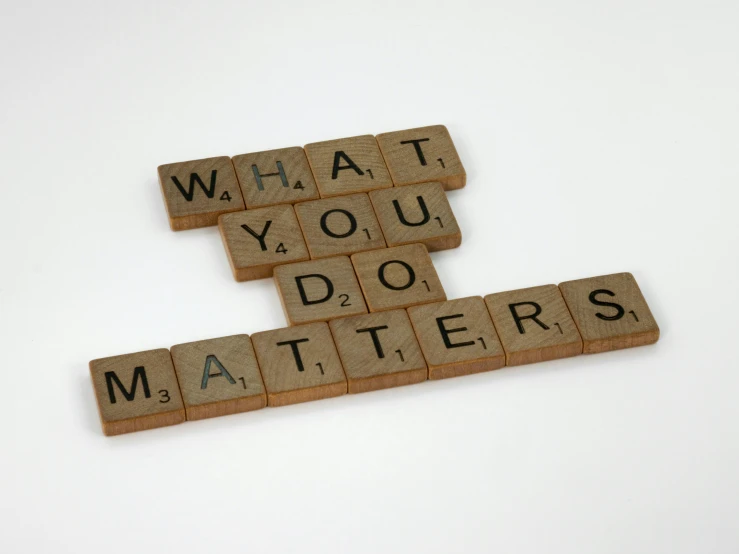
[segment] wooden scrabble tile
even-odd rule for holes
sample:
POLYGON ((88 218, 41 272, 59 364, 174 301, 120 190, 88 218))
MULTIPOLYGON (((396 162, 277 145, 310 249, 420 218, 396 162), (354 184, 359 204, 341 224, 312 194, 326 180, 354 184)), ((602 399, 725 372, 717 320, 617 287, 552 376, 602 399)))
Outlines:
POLYGON ((274 277, 287 321, 290 326, 367 313, 365 302, 351 263, 347 256, 282 265, 275 268, 274 277))
POLYGON ((584 353, 595 353, 645 345, 655 343, 659 338, 659 328, 632 274, 628 273, 621 273, 559 283, 559 287, 580 333, 584 344, 584 353))
POLYGON ((265 207, 279 204, 292 203, 320 198, 304 149, 299 146, 239 155, 232 158, 233 163, 247 209, 265 207))
POLYGON ((429 379, 433 380, 459 376, 497 369, 505 366, 505 355, 482 297, 470 297, 409 308, 408 313, 429 369, 429 379))
POLYGON ((465 187, 466 174, 453 142, 446 127, 442 125, 437 125, 381 134, 376 137, 395 186, 399 186, 432 181, 437 181, 443 184, 446 191, 465 187))
POLYGON ((250 338, 246 334, 231 336, 176 345, 170 349, 185 407, 187 420, 196 420, 256 410, 266 407, 266 395, 250 338))
POLYGON ((351 195, 305 202, 294 207, 312 259, 341 255, 346 255, 362 251, 384 248, 386 244, 370 200, 366 193, 351 195))
POLYGON ((512 366, 580 355, 583 349, 582 340, 556 284, 535 287, 498 293, 485 296, 485 301, 506 354, 506 365, 512 366))
POLYGON ((427 367, 411 325, 406 311, 402 309, 333 320, 329 324, 348 382, 348 392, 351 394, 422 382, 427 379, 427 367))
POLYGON ((424 243, 429 251, 436 251, 455 248, 461 244, 462 236, 449 202, 441 184, 437 182, 432 182, 382 190, 372 191, 369 196, 376 213, 388 246, 396 246, 414 243, 424 243))
POLYGON ((169 217, 171 230, 177 231, 216 225, 220 214, 245 209, 241 193, 233 166, 228 156, 217 157, 162 165, 158 167, 160 184, 169 217))
POLYGON ((237 281, 244 281, 271 277, 275 266, 292 262, 308 260, 309 254, 292 205, 280 205, 222 215, 219 219, 219 228, 234 276, 237 281))
POLYGON ((383 188, 391 188, 393 184, 374 135, 364 135, 309 144, 304 147, 317 185, 322 198, 363 192, 383 188))
POLYGON ((354 254, 351 259, 370 312, 375 312, 401 308, 447 299, 425 245, 419 243, 397 247, 354 254))
POLYGON ((185 411, 170 354, 167 349, 153 350, 92 360, 89 365, 104 434, 109 436, 177 424, 185 421, 185 411))
POLYGON ((269 406, 280 406, 344 395, 347 391, 347 381, 328 326, 322 322, 257 333, 251 336, 265 384, 269 406))

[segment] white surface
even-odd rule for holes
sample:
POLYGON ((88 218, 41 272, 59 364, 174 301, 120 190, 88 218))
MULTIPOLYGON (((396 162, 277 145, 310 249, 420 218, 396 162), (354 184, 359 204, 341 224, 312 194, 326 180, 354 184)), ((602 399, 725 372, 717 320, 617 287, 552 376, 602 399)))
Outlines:
POLYGON ((3 2, 0 59, 2 189, 0 307, 5 390, 0 408, 0 550, 4 553, 260 552, 383 553, 736 553, 739 549, 739 357, 737 353, 739 258, 739 4, 735 2, 639 2, 376 2, 196 4, 3 2), (87 368, 89 359, 285 325, 273 282, 233 282, 217 228, 171 233, 155 176, 158 164, 217 155, 228 155, 437 123, 447 123, 468 172, 468 187, 449 195, 465 237, 461 248, 432 256, 450 299, 621 271, 633 271, 663 332, 656 346, 566 360, 176 426, 112 439, 102 436, 87 368))

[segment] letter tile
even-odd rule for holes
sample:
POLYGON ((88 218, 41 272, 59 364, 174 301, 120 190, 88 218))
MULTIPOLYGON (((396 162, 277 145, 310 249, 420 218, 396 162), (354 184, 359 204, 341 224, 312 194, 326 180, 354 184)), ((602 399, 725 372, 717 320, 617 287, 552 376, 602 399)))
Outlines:
POLYGON ((409 245, 354 254, 351 258, 370 312, 374 312, 402 308, 420 304, 445 300, 446 296, 425 245, 420 244, 409 245))
POLYGON ((596 353, 651 344, 659 339, 659 328, 632 274, 627 272, 559 283, 559 288, 582 337, 584 346, 584 353, 596 353))
POLYGON ((167 349, 153 350, 92 360, 89 365, 104 434, 110 436, 177 424, 185 421, 185 412, 170 353, 167 349))
POLYGON ((581 337, 557 286, 553 284, 535 287, 498 293, 485 296, 485 301, 506 354, 506 365, 512 366, 580 355, 583 349, 581 337))
POLYGON ((381 134, 376 137, 395 186, 434 181, 441 182, 446 191, 464 187, 466 182, 466 174, 453 142, 446 127, 442 125, 438 125, 381 134))
POLYGON ((184 402, 187 420, 198 420, 260 409, 266 407, 266 395, 250 338, 245 334, 175 345, 171 347, 171 354, 184 402))
POLYGON ((347 381, 327 323, 322 322, 257 333, 251 336, 256 353, 267 393, 268 405, 274 407, 339 396, 347 393, 347 381))
POLYGON ((229 157, 217 157, 162 165, 158 167, 159 180, 169 218, 171 230, 177 231, 216 225, 221 214, 245 209, 241 193, 233 166, 229 157))
POLYGON ((429 368, 429 379, 433 380, 477 373, 497 369, 505 366, 505 355, 482 297, 470 297, 408 308, 409 316, 429 368))
POLYGON ((312 259, 343 255, 369 250, 384 248, 386 244, 370 200, 367 194, 356 194, 301 203, 294 207, 312 259))
POLYGON ((304 147, 321 196, 323 198, 358 193, 383 188, 391 188, 393 184, 375 138, 372 134, 308 144, 304 147))
POLYGON ((351 394, 417 383, 427 380, 427 367, 408 317, 406 310, 395 310, 332 320, 329 325, 348 380, 348 391, 351 394))
POLYGON ((271 277, 275 266, 287 263, 308 260, 309 254, 292 205, 281 205, 244 211, 222 215, 219 219, 219 228, 232 270, 234 277, 238 282, 271 277))
POLYGON ((365 302, 351 263, 348 257, 344 256, 277 266, 274 271, 274 277, 287 321, 290 326, 367 313, 365 302))
POLYGON ((441 184, 437 182, 432 182, 370 192, 369 196, 376 213, 388 246, 392 247, 414 243, 424 243, 430 252, 454 248, 461 244, 462 236, 449 202, 441 184))
POLYGON ((239 155, 232 159, 247 209, 259 208, 281 204, 290 204, 319 198, 319 194, 303 148, 299 147, 285 148, 239 155))

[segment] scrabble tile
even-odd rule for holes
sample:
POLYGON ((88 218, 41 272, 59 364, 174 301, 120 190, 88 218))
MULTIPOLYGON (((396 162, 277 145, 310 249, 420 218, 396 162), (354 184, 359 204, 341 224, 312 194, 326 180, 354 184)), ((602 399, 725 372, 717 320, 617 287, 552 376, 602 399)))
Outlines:
POLYGON ((432 182, 376 191, 372 191, 369 196, 376 213, 388 246, 397 246, 414 243, 424 243, 429 251, 436 251, 455 248, 461 244, 462 236, 457 222, 442 186, 439 182, 432 182))
POLYGON ((422 243, 354 254, 351 259, 370 312, 374 312, 402 308, 420 304, 446 300, 446 296, 427 250, 422 243))
POLYGON ((659 328, 632 274, 628 273, 620 273, 560 283, 559 287, 580 333, 584 344, 584 353, 594 353, 652 344, 659 340, 659 328))
POLYGON ((280 406, 344 395, 347 391, 347 381, 328 326, 322 322, 257 333, 251 336, 266 388, 269 406, 280 406))
POLYGON ((244 210, 244 203, 233 166, 228 156, 217 157, 162 165, 158 167, 159 179, 169 218, 171 230, 177 231, 216 225, 220 214, 244 210))
POLYGON ((324 199, 297 204, 295 210, 312 259, 343 255, 369 250, 384 248, 386 244, 373 208, 367 194, 355 194, 346 196, 324 199))
POLYGON ((305 149, 321 198, 357 193, 383 188, 391 188, 393 184, 374 135, 364 135, 355 137, 319 142, 306 145, 305 149))
POLYGON ((89 365, 104 434, 110 436, 177 424, 185 421, 185 412, 177 380, 169 351, 165 349, 153 350, 92 360, 89 365))
POLYGON ((219 219, 219 228, 232 270, 234 277, 238 282, 271 277, 275 266, 309 259, 309 254, 292 205, 280 205, 244 211, 222 215, 219 219))
POLYGON ((502 368, 505 364, 505 355, 482 297, 469 297, 408 308, 408 313, 429 368, 429 379, 433 380, 477 373, 502 368))
POLYGON ((367 313, 365 302, 351 263, 347 256, 277 266, 274 271, 274 277, 287 321, 290 326, 367 313))
POLYGON ((442 125, 438 125, 380 134, 376 137, 395 186, 434 181, 442 183, 446 191, 464 187, 466 182, 466 174, 453 142, 446 127, 442 125))
POLYGON ((348 382, 348 392, 351 394, 422 382, 427 379, 427 367, 411 325, 406 311, 401 309, 333 320, 329 324, 348 382))
POLYGON ((243 334, 176 345, 170 349, 185 407, 187 420, 196 420, 256 410, 266 407, 266 394, 249 335, 243 334))
POLYGON ((299 146, 239 155, 232 158, 233 163, 247 209, 265 207, 280 204, 290 204, 320 198, 304 149, 299 146))
POLYGON ((512 366, 580 355, 583 349, 582 340, 556 284, 535 287, 498 293, 485 296, 485 301, 506 354, 506 365, 512 366))

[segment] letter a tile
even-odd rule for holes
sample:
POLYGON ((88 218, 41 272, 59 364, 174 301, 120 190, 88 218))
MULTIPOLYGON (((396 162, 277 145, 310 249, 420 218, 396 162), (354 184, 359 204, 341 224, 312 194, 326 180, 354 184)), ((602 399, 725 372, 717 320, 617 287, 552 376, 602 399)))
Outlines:
POLYGON ((375 138, 372 134, 309 144, 304 147, 320 193, 322 198, 358 193, 383 188, 391 188, 393 184, 375 138))
POLYGON ((251 336, 259 363, 268 397, 268 405, 274 407, 339 396, 347 393, 347 381, 327 323, 314 323, 308 325, 304 325, 257 333, 251 336))
POLYGON ((559 288, 583 339, 584 353, 596 353, 651 344, 659 339, 659 328, 632 274, 628 273, 615 274, 571 281, 560 283, 559 288))
POLYGON ((185 412, 170 353, 167 349, 153 350, 92 360, 89 365, 104 434, 110 436, 177 424, 185 421, 185 412))
POLYGON ((288 324, 291 326, 367 313, 365 302, 351 263, 348 257, 344 256, 277 266, 274 271, 274 277, 288 324))
POLYGON ((171 229, 176 231, 216 225, 220 214, 244 210, 244 204, 234 169, 229 157, 217 157, 162 165, 158 167, 158 175, 168 214, 171 229))
POLYGON ((466 174, 453 142, 446 127, 442 125, 431 126, 381 134, 376 137, 395 186, 399 186, 432 181, 437 181, 443 184, 445 190, 461 189, 466 184, 466 174))
POLYGON ((445 293, 427 250, 424 244, 409 245, 354 254, 351 258, 370 312, 376 312, 407 307, 446 299, 445 293))
POLYGON ((408 313, 429 368, 429 379, 433 380, 459 376, 497 369, 505 366, 505 355, 482 297, 470 297, 409 308, 408 313))
POLYGON ((219 228, 234 276, 238 282, 271 277, 275 266, 287 263, 308 260, 309 256, 293 207, 288 204, 226 214, 219 218, 219 228))
POLYGON ((245 154, 233 157, 233 163, 247 209, 260 208, 280 204, 289 204, 318 198, 319 194, 303 148, 299 147, 291 147, 281 149, 245 154))
POLYGON ((580 335, 557 286, 553 285, 541 286, 498 293, 485 296, 485 301, 505 351, 507 359, 506 365, 512 366, 580 355, 583 348, 580 335))
POLYGON ((334 320, 329 323, 348 381, 348 390, 350 394, 418 383, 427 380, 427 367, 405 309, 389 311, 334 320))
POLYGON ((185 406, 187 420, 196 420, 256 410, 266 407, 266 396, 253 348, 249 336, 244 334, 176 345, 170 349, 185 406))
POLYGON ((461 244, 462 236, 455 217, 441 184, 437 182, 432 182, 370 192, 369 196, 376 213, 388 246, 392 247, 419 242, 425 244, 430 252, 454 248, 461 244))

